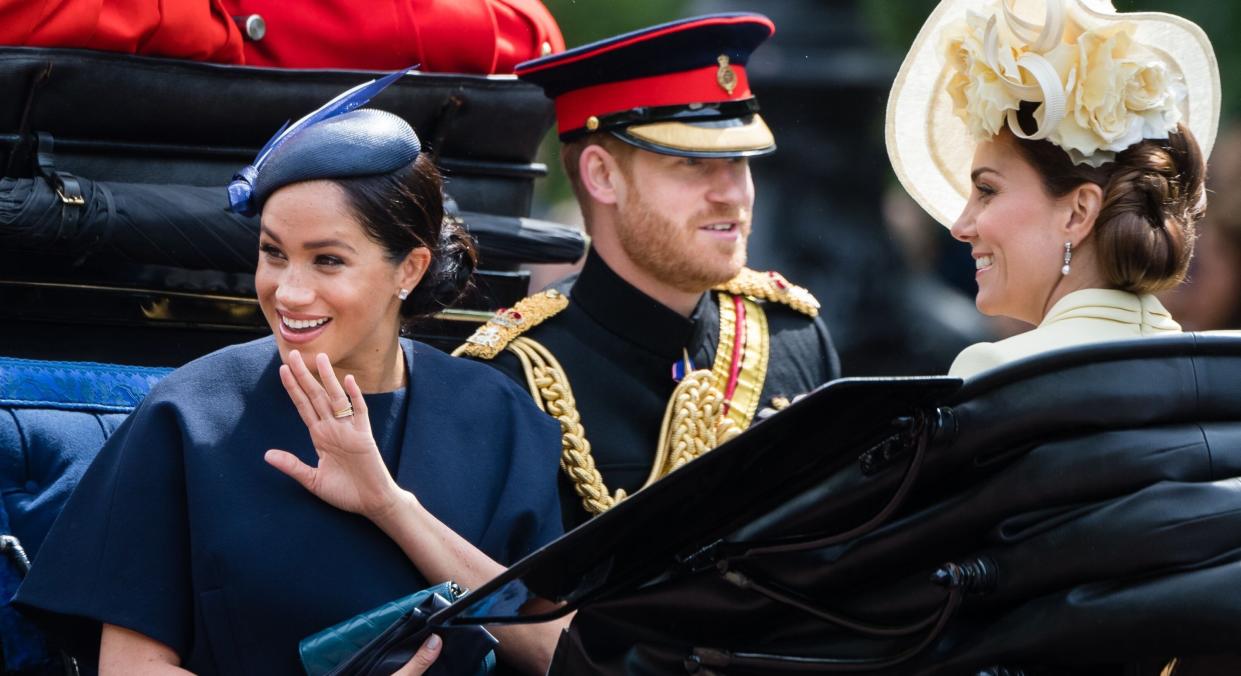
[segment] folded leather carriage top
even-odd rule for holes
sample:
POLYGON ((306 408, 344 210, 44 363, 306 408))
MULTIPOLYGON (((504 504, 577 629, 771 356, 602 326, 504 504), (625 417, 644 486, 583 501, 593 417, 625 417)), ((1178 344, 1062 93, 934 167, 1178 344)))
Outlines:
MULTIPOLYGON (((131 362, 125 345, 150 339, 151 327, 177 332, 176 349, 161 363, 176 364, 216 346, 266 332, 253 302, 253 271, 257 254, 257 220, 227 213, 224 187, 283 123, 298 118, 349 87, 377 76, 368 72, 254 68, 63 49, 0 47, 0 166, 0 266, 0 311, 23 331, 9 337, 6 354, 131 362), (95 352, 47 353, 48 340, 68 323, 76 324, 100 345, 95 352)), ((376 97, 369 105, 401 115, 413 126, 445 176, 451 211, 479 240, 482 266, 477 292, 460 306, 466 312, 420 325, 421 336, 451 347, 470 332, 479 317, 468 313, 510 305, 526 294, 527 274, 516 270, 520 263, 575 261, 584 253, 585 237, 576 229, 529 218, 534 179, 547 171, 534 157, 554 115, 540 89, 511 77, 410 73, 376 97)))
POLYGON ((1241 335, 1187 334, 1062 350, 1017 362, 967 382, 946 378, 840 380, 825 387, 514 565, 507 573, 431 619, 434 626, 518 621, 503 601, 517 585, 564 605, 548 616, 578 611, 556 654, 552 674, 729 674, 862 673, 928 674, 1158 673, 1174 657, 1185 663, 1241 653, 1241 340, 1241 335))
MULTIPOLYGON (((225 185, 237 169, 246 164, 281 125, 302 116, 352 86, 377 76, 371 72, 255 68, 67 49, 0 47, 0 139, 0 160, 7 176, 28 176, 13 159, 21 135, 43 131, 56 137, 59 168, 94 180, 197 185, 225 185)), ((543 172, 532 160, 553 118, 551 104, 538 88, 511 77, 413 73, 390 86, 368 105, 405 117, 454 180, 454 196, 465 210, 520 216, 529 214, 530 182, 543 172)))

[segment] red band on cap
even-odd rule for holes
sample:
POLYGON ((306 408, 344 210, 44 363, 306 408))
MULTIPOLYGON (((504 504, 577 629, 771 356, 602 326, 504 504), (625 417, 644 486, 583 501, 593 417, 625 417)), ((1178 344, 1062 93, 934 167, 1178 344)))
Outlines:
POLYGON ((566 93, 555 100, 559 134, 563 134, 585 128, 591 116, 601 117, 639 107, 652 107, 686 105, 693 103, 715 103, 744 100, 752 97, 745 68, 738 65, 727 66, 735 76, 735 85, 730 95, 720 83, 719 76, 720 66, 712 65, 703 68, 587 87, 566 93))

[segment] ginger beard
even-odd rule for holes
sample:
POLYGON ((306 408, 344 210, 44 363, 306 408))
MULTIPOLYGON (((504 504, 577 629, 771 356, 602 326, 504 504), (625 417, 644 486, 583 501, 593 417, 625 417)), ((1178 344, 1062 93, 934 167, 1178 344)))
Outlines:
POLYGON ((746 246, 750 229, 750 210, 742 206, 728 207, 721 205, 709 208, 693 216, 683 223, 676 223, 656 211, 634 190, 624 197, 617 230, 618 239, 627 256, 638 266, 663 283, 683 291, 700 293, 733 279, 747 262, 746 246), (737 226, 730 232, 719 233, 706 229, 711 223, 735 222, 737 226))

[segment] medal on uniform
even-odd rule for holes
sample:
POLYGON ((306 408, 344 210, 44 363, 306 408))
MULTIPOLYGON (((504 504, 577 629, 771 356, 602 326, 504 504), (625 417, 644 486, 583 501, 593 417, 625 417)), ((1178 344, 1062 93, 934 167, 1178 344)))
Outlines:
POLYGON ((684 379, 686 375, 694 370, 694 366, 686 350, 683 347, 683 357, 672 365, 671 372, 672 378, 675 382, 680 383, 684 379))

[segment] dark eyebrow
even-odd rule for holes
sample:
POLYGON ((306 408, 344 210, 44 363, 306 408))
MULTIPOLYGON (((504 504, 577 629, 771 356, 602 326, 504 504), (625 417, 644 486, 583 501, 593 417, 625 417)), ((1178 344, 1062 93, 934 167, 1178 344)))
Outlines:
POLYGON ((1002 177, 1001 173, 989 167, 983 167, 975 168, 970 174, 971 182, 976 181, 981 174, 989 172, 997 175, 1002 177))
MULTIPOLYGON (((341 240, 328 238, 328 239, 311 241, 303 243, 303 248, 308 250, 332 247, 340 247, 356 254, 356 249, 347 243, 341 240)), ((261 225, 260 228, 261 232, 273 240, 278 244, 281 244, 280 238, 269 228, 261 225)))
POLYGON ((356 254, 356 249, 342 240, 334 239, 325 239, 306 242, 303 244, 303 248, 308 250, 335 247, 346 249, 356 254))

